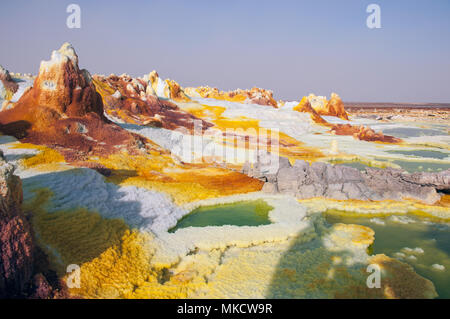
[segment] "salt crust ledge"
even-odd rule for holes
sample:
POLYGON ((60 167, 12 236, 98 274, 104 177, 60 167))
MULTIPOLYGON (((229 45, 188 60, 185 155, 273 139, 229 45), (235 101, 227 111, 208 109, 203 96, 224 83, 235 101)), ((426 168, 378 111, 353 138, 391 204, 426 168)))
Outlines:
POLYGON ((283 195, 269 195, 259 192, 204 200, 187 204, 183 208, 189 212, 198 207, 203 206, 225 204, 241 201, 263 199, 273 208, 269 213, 269 219, 273 224, 258 226, 223 226, 189 227, 178 230, 174 233, 160 232, 155 235, 156 249, 152 262, 155 267, 163 267, 175 264, 183 257, 194 251, 200 250, 209 251, 215 249, 225 249, 232 246, 243 248, 261 244, 285 241, 290 237, 302 234, 306 239, 315 236, 314 226, 311 218, 307 218, 307 209, 292 197, 283 195))

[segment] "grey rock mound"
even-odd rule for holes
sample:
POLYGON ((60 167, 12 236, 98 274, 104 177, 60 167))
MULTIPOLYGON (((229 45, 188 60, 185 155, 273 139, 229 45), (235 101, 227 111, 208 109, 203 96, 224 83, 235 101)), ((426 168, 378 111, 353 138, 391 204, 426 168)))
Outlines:
POLYGON ((409 182, 415 184, 432 187, 438 190, 450 190, 450 169, 446 169, 448 170, 437 173, 425 172, 419 172, 403 176, 404 180, 409 182))
MULTIPOLYGON (((387 168, 389 169, 384 169, 366 168, 366 171, 362 173, 365 179, 366 185, 383 199, 390 199, 399 200, 409 198, 420 200, 428 204, 432 204, 440 199, 440 195, 437 193, 436 188, 430 185, 417 183, 413 183, 409 180, 411 175, 402 170, 387 168)), ((439 174, 437 173, 429 173, 432 174, 439 174)))
MULTIPOLYGON (((278 167, 273 171, 273 164, 269 173, 267 167, 258 162, 254 165, 244 165, 242 172, 252 177, 259 179, 267 183, 263 186, 263 192, 274 193, 283 193, 292 195, 300 199, 323 197, 343 200, 348 199, 371 200, 383 200, 387 199, 400 200, 409 198, 419 200, 428 204, 434 203, 441 198, 436 190, 444 190, 449 189, 450 181, 450 170, 438 173, 421 173, 409 174, 403 170, 391 169, 382 169, 368 168, 362 172, 357 169, 343 165, 332 165, 327 163, 315 162, 310 165, 306 161, 298 160, 292 166, 286 158, 281 158, 277 161, 278 167)), ((263 158, 267 163, 267 156, 259 156, 263 158)))

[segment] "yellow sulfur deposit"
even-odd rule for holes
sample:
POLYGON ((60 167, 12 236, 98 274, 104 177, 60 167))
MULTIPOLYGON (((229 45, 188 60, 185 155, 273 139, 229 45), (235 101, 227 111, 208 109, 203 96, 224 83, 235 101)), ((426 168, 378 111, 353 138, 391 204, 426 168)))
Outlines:
POLYGON ((95 258, 108 248, 119 243, 122 236, 128 228, 123 220, 102 218, 98 213, 88 211, 84 209, 80 209, 72 211, 59 211, 52 213, 46 212, 44 205, 51 199, 52 193, 46 189, 36 190, 36 197, 30 202, 25 205, 24 210, 29 212, 32 218, 33 227, 37 235, 38 240, 41 245, 47 252, 54 267, 60 275, 64 274, 66 266, 70 264, 76 264, 80 265, 95 258))
POLYGON ((321 233, 319 225, 315 236, 298 235, 277 243, 263 243, 248 247, 225 247, 218 249, 200 249, 184 256, 174 264, 163 264, 153 263, 154 256, 164 243, 151 233, 129 229, 122 220, 101 218, 97 213, 84 210, 46 212, 45 206, 51 199, 52 193, 45 189, 38 189, 34 199, 26 203, 24 209, 31 217, 39 244, 50 257, 51 266, 66 281, 65 268, 70 264, 80 265, 81 283, 80 288, 70 288, 69 292, 73 297, 92 298, 213 298, 221 297, 244 298, 250 296, 261 298, 268 297, 320 298, 359 297, 363 298, 434 297, 435 293, 433 285, 418 275, 408 266, 385 256, 367 257, 367 247, 374 241, 374 232, 365 226, 337 224, 321 233), (367 263, 378 263, 383 269, 383 289, 368 289, 365 285, 366 274, 365 269, 367 263), (311 239, 320 245, 306 246, 311 239))
MULTIPOLYGON (((69 291, 72 295, 87 298, 143 298, 147 299, 168 298, 187 298, 192 292, 207 287, 204 276, 197 276, 197 271, 192 269, 185 269, 172 275, 167 270, 152 268, 151 261, 153 252, 152 241, 153 237, 149 234, 135 231, 126 231, 119 244, 111 247, 90 262, 84 263, 81 267, 81 283, 80 288, 74 288, 69 291)), ((196 266, 201 268, 201 264, 196 266)))
POLYGON ((16 149, 34 149, 40 151, 35 155, 30 156, 32 157, 27 157, 22 160, 22 164, 27 168, 32 168, 44 171, 48 171, 64 169, 61 164, 65 162, 64 158, 59 152, 55 150, 45 146, 32 144, 28 143, 16 143, 13 148, 16 149))
POLYGON ((221 168, 210 167, 205 164, 189 164, 181 165, 175 164, 169 155, 160 154, 156 156, 151 155, 147 156, 132 156, 125 153, 111 155, 106 158, 101 158, 95 161, 113 170, 112 174, 107 180, 122 185, 131 185, 164 192, 171 195, 175 203, 180 204, 208 198, 249 192, 258 191, 262 188, 263 183, 259 181, 242 174, 221 168))

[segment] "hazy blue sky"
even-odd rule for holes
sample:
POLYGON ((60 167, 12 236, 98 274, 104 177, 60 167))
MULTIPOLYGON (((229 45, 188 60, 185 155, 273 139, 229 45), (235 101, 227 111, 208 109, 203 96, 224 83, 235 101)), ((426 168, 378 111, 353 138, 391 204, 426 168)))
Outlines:
POLYGON ((439 102, 450 102, 450 0, 344 0, 284 1, 240 0, 214 1, 210 0, 158 1, 100 1, 0 0, 0 64, 13 72, 37 73, 40 61, 49 59, 52 50, 59 48, 66 40, 74 44, 80 59, 80 67, 88 69, 93 74, 127 73, 133 76, 140 76, 156 69, 162 77, 175 79, 183 86, 211 85, 224 89, 259 87, 272 89, 277 99, 297 99, 311 92, 327 96, 334 90, 346 101, 439 102), (374 2, 381 6, 382 29, 368 29, 366 25, 366 6, 374 2), (66 8, 71 2, 81 6, 81 29, 68 29, 66 8))

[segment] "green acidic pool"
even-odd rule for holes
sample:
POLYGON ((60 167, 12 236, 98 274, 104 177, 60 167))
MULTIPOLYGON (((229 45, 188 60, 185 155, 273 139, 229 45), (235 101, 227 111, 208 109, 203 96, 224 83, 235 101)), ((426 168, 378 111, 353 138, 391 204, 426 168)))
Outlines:
POLYGON ((445 170, 450 168, 450 164, 433 163, 429 162, 418 162, 408 161, 394 160, 393 163, 398 165, 403 169, 410 173, 419 172, 437 172, 445 170))
POLYGON ((450 155, 447 154, 442 152, 430 150, 390 150, 392 151, 387 151, 388 153, 397 154, 408 155, 418 157, 432 158, 439 159, 444 159, 450 155))
POLYGON ((169 230, 169 232, 174 232, 180 228, 193 227, 218 226, 228 225, 245 226, 256 226, 269 224, 271 223, 268 217, 268 211, 274 209, 263 200, 255 200, 253 201, 244 201, 228 204, 209 206, 200 207, 192 211, 192 212, 180 219, 175 227, 169 230))
POLYGON ((448 224, 439 224, 426 222, 408 218, 412 222, 405 224, 394 221, 392 217, 375 219, 379 224, 368 218, 353 218, 330 215, 326 215, 327 221, 332 224, 337 223, 355 224, 367 226, 371 228, 375 231, 375 238, 372 254, 385 254, 391 257, 396 258, 411 265, 418 274, 432 281, 440 298, 450 298, 450 228, 448 224), (438 264, 444 266, 446 270, 437 270, 432 267, 433 264, 438 264), (410 251, 404 248, 416 249, 419 251, 410 251))
POLYGON ((416 137, 426 136, 430 136, 447 135, 445 132, 439 130, 433 129, 427 129, 412 127, 404 128, 406 127, 399 127, 397 128, 390 128, 384 129, 382 130, 383 134, 388 135, 390 135, 401 138, 416 137))

